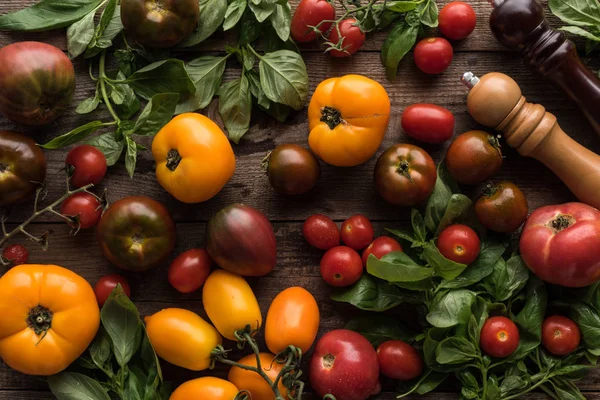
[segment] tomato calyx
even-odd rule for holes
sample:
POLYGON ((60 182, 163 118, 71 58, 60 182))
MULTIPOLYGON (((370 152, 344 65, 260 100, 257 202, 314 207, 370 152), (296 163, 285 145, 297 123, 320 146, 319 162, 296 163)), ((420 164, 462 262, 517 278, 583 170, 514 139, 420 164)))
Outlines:
POLYGON ((271 150, 266 154, 261 163, 261 167, 262 167, 266 174, 268 174, 269 170, 269 162, 273 151, 271 150))
POLYGON ((401 159, 397 166, 396 171, 398 173, 405 177, 410 181, 412 182, 413 181, 412 177, 410 173, 410 163, 405 159, 401 159))
POLYGON ((565 214, 561 214, 549 222, 548 226, 556 233, 568 228, 573 225, 576 221, 574 217, 570 215, 565 214))
POLYGON ((171 171, 175 171, 182 160, 182 158, 179 152, 175 149, 172 149, 168 152, 167 157, 167 165, 166 163, 167 168, 171 171))
POLYGON ((323 366, 327 369, 331 369, 332 368, 334 364, 335 358, 336 357, 331 354, 327 354, 322 358, 322 362, 323 366))
POLYGON ((491 183, 489 183, 483 188, 482 193, 482 195, 489 198, 493 197, 501 188, 501 184, 495 185, 491 183))
POLYGON ((499 139, 500 135, 496 136, 492 135, 488 135, 488 143, 497 150, 501 157, 502 157, 501 149, 501 145, 499 139))
POLYGON ((338 125, 345 122, 341 115, 341 111, 332 107, 326 106, 321 109, 321 116, 320 121, 326 123, 330 129, 334 129, 338 125))
POLYGON ((26 320, 27 324, 29 328, 33 329, 36 335, 46 334, 51 327, 52 323, 53 315, 52 311, 46 308, 41 305, 37 305, 29 310, 29 314, 26 320))
POLYGON ((237 394, 233 400, 251 400, 251 393, 247 390, 241 390, 241 391, 237 393, 237 394))

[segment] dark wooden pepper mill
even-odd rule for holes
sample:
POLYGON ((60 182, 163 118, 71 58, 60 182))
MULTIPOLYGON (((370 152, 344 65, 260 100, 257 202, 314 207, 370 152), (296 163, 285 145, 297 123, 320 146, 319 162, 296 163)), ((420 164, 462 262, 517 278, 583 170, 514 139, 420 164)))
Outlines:
POLYGON ((530 68, 550 80, 559 87, 580 107, 598 135, 600 135, 600 79, 582 63, 577 53, 575 45, 567 38, 564 32, 552 29, 544 16, 543 7, 535 0, 489 0, 494 8, 490 18, 490 28, 497 40, 506 46, 520 50, 524 59, 530 68))

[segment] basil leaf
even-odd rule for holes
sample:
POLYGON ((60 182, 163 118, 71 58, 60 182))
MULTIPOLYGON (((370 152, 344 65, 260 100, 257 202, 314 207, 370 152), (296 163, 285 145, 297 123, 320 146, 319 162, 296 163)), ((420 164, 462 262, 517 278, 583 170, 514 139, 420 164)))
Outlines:
POLYGON ((80 20, 94 10, 101 4, 102 0, 71 0, 67 1, 47 0, 42 0, 37 3, 29 7, 0 16, 0 30, 25 31, 43 31, 56 29, 66 27, 80 20))
POLYGON ((138 145, 129 135, 125 135, 126 150, 125 163, 125 167, 131 179, 134 174, 137 161, 137 157, 138 145))
POLYGON ((156 353, 149 339, 145 326, 143 326, 143 336, 141 348, 141 357, 144 363, 145 367, 149 369, 154 368, 156 369, 156 373, 161 382, 163 378, 162 373, 160 366, 160 362, 156 353))
POLYGON ((574 303, 571 308, 570 316, 578 326, 581 332, 582 340, 584 346, 588 351, 594 355, 600 355, 600 317, 597 311, 590 307, 582 303, 574 303))
POLYGON ((391 29, 382 46, 381 53, 382 61, 384 65, 388 79, 392 80, 396 78, 397 69, 400 62, 407 53, 409 52, 416 42, 418 34, 418 28, 410 25, 404 21, 400 21, 391 29))
POLYGON ((419 242, 423 243, 426 241, 427 231, 423 217, 420 212, 416 209, 411 209, 411 224, 416 238, 419 242))
POLYGON ((455 262, 446 258, 442 255, 437 247, 433 242, 430 242, 425 245, 423 255, 427 263, 432 266, 437 275, 447 280, 452 280, 462 274, 467 267, 467 265, 455 262))
POLYGON ((288 2, 286 0, 285 4, 277 4, 275 10, 270 17, 271 24, 274 29, 281 40, 285 42, 289 39, 290 35, 290 28, 292 16, 291 12, 291 8, 288 2))
POLYGON ((233 0, 228 6, 223 24, 223 30, 226 31, 232 29, 236 25, 237 25, 245 11, 247 6, 247 0, 233 0))
POLYGON ((120 5, 118 5, 116 0, 111 0, 103 12, 98 26, 95 32, 94 38, 88 47, 85 53, 85 58, 90 58, 95 56, 103 50, 112 46, 112 41, 124 28, 121 20, 120 5))
MULTIPOLYGON (((109 94, 113 103, 113 107, 119 116, 124 120, 129 119, 139 111, 141 107, 140 101, 131 87, 127 83, 109 84, 111 90, 109 94)), ((116 74, 116 78, 119 82, 125 80, 125 76, 120 70, 116 74)), ((114 74, 114 71, 110 72, 114 74)))
POLYGON ((94 21, 96 10, 95 8, 83 18, 70 26, 67 30, 67 47, 69 56, 73 59, 84 53, 87 47, 94 37, 95 27, 94 21))
POLYGON ((435 0, 427 0, 419 5, 420 21, 424 25, 433 28, 437 27, 439 25, 438 16, 439 13, 437 4, 435 0))
POLYGON ((57 137, 53 139, 47 143, 39 146, 43 148, 51 150, 62 148, 80 141, 84 139, 91 134, 101 128, 105 124, 101 121, 97 120, 98 121, 93 121, 81 126, 76 128, 69 132, 57 137))
POLYGON ((102 135, 97 136, 87 141, 86 143, 95 147, 102 152, 105 156, 108 166, 112 166, 117 163, 123 151, 124 147, 124 141, 116 141, 114 133, 107 133, 102 135))
POLYGON ((53 395, 59 400, 109 400, 111 399, 106 390, 95 380, 83 374, 68 372, 61 373, 48 377, 48 384, 53 395))
POLYGON ((438 225, 444 216, 450 199, 454 193, 460 193, 460 190, 457 184, 451 177, 445 165, 445 161, 443 159, 439 164, 437 170, 437 179, 433 190, 426 205, 425 212, 425 224, 430 232, 436 232, 438 225))
POLYGON ((110 359, 112 354, 111 342, 109 337, 106 331, 102 326, 99 330, 89 349, 91 358, 93 362, 98 368, 103 369, 106 364, 110 359))
POLYGON ((260 78, 258 74, 255 70, 250 70, 247 74, 249 80, 250 86, 250 90, 253 97, 257 99, 257 104, 264 109, 268 109, 272 103, 266 96, 260 82, 260 78))
POLYGON ((277 4, 274 0, 262 0, 258 2, 251 1, 248 6, 255 16, 258 22, 261 23, 271 16, 275 11, 277 4))
POLYGON ((96 92, 95 96, 84 100, 78 105, 75 111, 77 114, 81 114, 81 115, 90 113, 97 109, 100 103, 100 99, 99 94, 100 93, 96 92))
POLYGON ((155 95, 146 106, 140 115, 133 129, 133 133, 140 135, 152 136, 158 133, 172 118, 175 112, 176 107, 179 100, 179 94, 175 93, 165 93, 155 95))
POLYGON ((532 350, 539 346, 541 339, 541 329, 546 310, 547 302, 547 291, 544 283, 536 277, 532 277, 528 282, 525 300, 525 304, 522 310, 515 316, 514 321, 519 328, 520 338, 519 346, 516 351, 511 355, 510 360, 516 360, 521 359, 532 350))
POLYGON ((219 111, 229 135, 229 138, 237 144, 241 138, 249 129, 252 105, 251 94, 249 88, 249 81, 245 74, 233 81, 223 84, 219 90, 219 111))
POLYGON ((268 108, 263 108, 260 106, 266 113, 278 121, 282 123, 286 121, 288 117, 292 110, 290 107, 279 103, 271 102, 268 108))
POLYGON ((386 3, 386 9, 398 13, 405 13, 413 10, 422 2, 420 1, 391 1, 386 3))
POLYGON ((195 93, 177 106, 175 113, 179 114, 187 112, 192 112, 206 107, 210 103, 221 84, 222 78, 225 70, 227 57, 204 56, 191 61, 186 66, 186 70, 193 81, 196 89, 195 93))
POLYGON ((242 17, 241 22, 239 40, 239 45, 244 46, 249 44, 257 40, 261 33, 261 24, 257 20, 252 11, 248 7, 242 17))
POLYGON ((448 376, 447 374, 438 372, 431 371, 431 372, 419 380, 418 385, 415 391, 418 395, 423 395, 432 391, 436 389, 448 376))
POLYGON ((477 357, 477 350, 473 344, 466 339, 461 337, 452 337, 444 340, 439 344, 436 350, 436 361, 440 364, 463 364, 477 357))
POLYGON ((443 229, 453 224, 463 224, 471 227, 479 233, 481 234, 485 232, 485 228, 482 227, 475 214, 472 201, 466 196, 462 194, 453 194, 450 198, 443 217, 438 225, 436 232, 436 236, 440 234, 443 229))
POLYGON ((379 315, 370 315, 367 317, 361 317, 352 319, 346 324, 345 328, 359 333, 369 340, 374 347, 376 347, 389 340, 401 340, 405 342, 413 342, 416 333, 401 324, 397 319, 379 315))
POLYGON ((457 289, 441 295, 442 296, 436 304, 431 309, 426 318, 429 323, 435 327, 441 328, 445 328, 468 323, 471 315, 471 308, 476 298, 475 292, 463 289, 457 289))
POLYGON ((169 59, 161 61, 155 62, 135 72, 128 78, 121 82, 129 84, 134 91, 140 96, 149 101, 154 95, 162 93, 178 93, 181 95, 189 95, 195 93, 195 88, 194 83, 186 70, 184 62, 178 59, 169 59))
POLYGON ((402 252, 392 252, 385 255, 379 260, 373 255, 369 255, 367 262, 367 272, 376 277, 392 283, 397 282, 412 282, 421 281, 432 276, 434 272, 434 268, 426 268, 417 264, 406 254, 402 252))
POLYGON ((553 14, 559 18, 564 22, 568 24, 583 27, 600 27, 600 4, 594 0, 549 0, 548 3, 549 7, 553 14))
POLYGON ((228 8, 227 0, 200 0, 200 13, 198 26, 191 35, 180 44, 179 47, 188 47, 196 45, 204 41, 217 31, 223 22, 228 8))
POLYGON ((524 288, 527 283, 529 276, 529 270, 522 259, 519 255, 515 255, 506 262, 502 259, 498 259, 494 266, 492 274, 487 277, 484 282, 484 286, 488 292, 494 296, 495 300, 500 302, 507 300, 524 288))
POLYGON ((298 111, 303 108, 308 97, 308 75, 306 70, 306 66, 301 55, 288 50, 280 50, 274 52, 268 53, 261 57, 259 65, 260 81, 263 89, 267 97, 274 102, 286 105, 298 111))
MULTIPOLYGON (((575 26, 565 26, 558 29, 580 36, 592 41, 599 42, 600 42, 600 35, 595 34, 587 31, 579 27, 575 26)), ((600 28, 600 26, 597 27, 600 28)))

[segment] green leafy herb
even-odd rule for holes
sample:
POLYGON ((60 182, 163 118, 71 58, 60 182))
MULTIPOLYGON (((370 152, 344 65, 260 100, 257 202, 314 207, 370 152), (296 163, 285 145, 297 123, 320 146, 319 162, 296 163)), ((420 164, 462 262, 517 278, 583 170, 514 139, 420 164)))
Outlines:
POLYGON ((67 133, 57 137, 46 144, 39 146, 46 149, 58 149, 72 144, 82 140, 86 138, 91 134, 107 124, 99 121, 93 121, 79 127, 67 133))
POLYGON ((96 9, 94 9, 83 18, 69 27, 67 31, 67 46, 69 55, 71 58, 75 58, 84 53, 94 36, 95 30, 94 20, 96 9))
POLYGON ((512 257, 506 262, 500 257, 494 265, 492 274, 485 278, 484 285, 490 294, 492 294, 497 301, 504 301, 508 299, 525 287, 529 277, 529 271, 520 256, 517 255, 512 257))
POLYGON ((194 94, 186 99, 176 107, 177 114, 199 110, 204 108, 209 104, 221 85, 222 77, 224 73, 228 56, 223 57, 205 56, 196 59, 190 62, 186 66, 186 70, 193 81, 196 89, 194 94))
POLYGON ((196 45, 204 41, 217 31, 223 22, 228 8, 227 0, 200 0, 200 11, 199 24, 193 33, 178 46, 187 47, 196 45))
POLYGON ((420 27, 411 25, 405 21, 399 21, 392 29, 384 41, 381 52, 382 61, 385 67, 388 79, 392 80, 396 78, 397 69, 400 62, 411 49, 415 45, 420 27))
POLYGON ((457 183, 451 178, 443 160, 438 166, 437 173, 437 179, 433 191, 428 200, 425 210, 425 223, 429 231, 435 233, 446 212, 450 200, 453 194, 460 193, 457 183))
POLYGON ((133 132, 138 135, 156 135, 160 129, 170 121, 175 111, 180 96, 176 93, 164 93, 155 95, 146 106, 138 118, 134 127, 133 132))
POLYGON ((58 400, 82 400, 86 399, 101 400, 110 400, 110 397, 105 389, 94 379, 80 373, 68 372, 63 372, 59 374, 49 377, 48 380, 49 386, 52 393, 58 400))
POLYGON ((237 79, 223 84, 219 90, 219 111, 223 119, 231 140, 238 143, 242 136, 248 131, 251 117, 252 100, 247 76, 245 74, 237 79))
POLYGON ((476 298, 476 294, 471 291, 463 289, 458 289, 442 294, 440 299, 430 311, 426 318, 428 322, 435 327, 442 328, 446 328, 455 326, 459 324, 466 324, 471 316, 471 308, 476 298))
POLYGON ((467 265, 452 261, 444 257, 433 242, 429 242, 424 248, 423 255, 428 264, 432 266, 438 276, 448 280, 452 280, 461 275, 463 271, 467 268, 467 265))
POLYGON ((469 342, 467 339, 459 337, 454 337, 443 340, 436 348, 436 359, 439 364, 460 364, 465 363, 477 357, 477 351, 473 343, 469 342))
POLYGON ((181 95, 190 95, 195 93, 196 89, 193 81, 186 70, 185 65, 180 59, 169 59, 167 60, 159 61, 151 64, 135 72, 122 83, 127 83, 138 95, 149 101, 154 95, 164 93, 177 93, 181 95))
POLYGON ((400 322, 393 318, 380 315, 373 315, 352 319, 346 324, 345 329, 353 330, 361 334, 365 337, 376 347, 382 343, 389 340, 401 340, 405 342, 409 342, 414 341, 415 333, 401 324, 400 322))
POLYGON ((0 30, 25 31, 43 31, 66 27, 78 21, 96 9, 101 4, 102 0, 71 0, 67 1, 47 0, 41 0, 32 6, 0 16, 0 30))
POLYGON ((247 0, 234 0, 229 3, 225 16, 225 19, 223 25, 223 29, 226 31, 231 29, 236 26, 242 17, 247 6, 247 0))
POLYGON ((262 56, 256 55, 260 60, 259 64, 260 80, 264 93, 271 101, 283 104, 297 110, 301 109, 304 105, 308 97, 308 77, 303 59, 299 54, 288 50, 279 50, 262 56))
POLYGON ((105 155, 107 162, 107 166, 112 166, 117 163, 123 151, 124 147, 124 141, 116 141, 114 133, 107 133, 95 137, 87 141, 87 143, 97 148, 105 155))
POLYGON ((367 261, 367 272, 376 277, 389 282, 412 282, 421 281, 432 276, 434 272, 434 268, 426 268, 415 263, 406 253, 400 252, 392 252, 387 254, 378 260, 374 255, 370 255, 367 261))

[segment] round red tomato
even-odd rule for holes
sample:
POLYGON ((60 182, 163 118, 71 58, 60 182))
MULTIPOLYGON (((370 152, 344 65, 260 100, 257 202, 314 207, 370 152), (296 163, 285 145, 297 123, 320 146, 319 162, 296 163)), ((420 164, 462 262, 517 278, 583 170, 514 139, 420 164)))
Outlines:
POLYGON ((488 229, 496 232, 511 233, 515 231, 524 223, 527 218, 528 212, 528 203, 522 191, 513 183, 504 181, 495 185, 489 184, 484 190, 482 195, 476 201, 474 207, 477 218, 482 225, 488 229))
POLYGON ((340 245, 340 231, 335 222, 325 215, 320 214, 316 214, 309 217, 305 222, 303 226, 303 233, 304 237, 310 245, 319 249, 327 250, 340 245))
POLYGON ((391 340, 383 343, 377 348, 377 352, 380 370, 382 374, 392 379, 404 381, 414 379, 422 374, 424 366, 423 357, 410 345, 400 340, 391 340))
POLYGON ((3 250, 2 256, 6 259, 10 261, 14 265, 19 265, 28 263, 29 254, 26 248, 21 245, 15 244, 7 247, 3 250))
POLYGON ((458 182, 462 184, 475 185, 487 180, 499 170, 503 161, 500 145, 496 137, 480 130, 475 130, 460 134, 451 144, 448 149, 446 155, 446 166, 451 176, 458 182))
POLYGON ((558 356, 565 356, 576 350, 579 346, 581 337, 580 330, 576 323, 572 320, 563 316, 556 315, 545 318, 542 327, 542 343, 545 349, 551 353, 558 356))
POLYGON ((470 265, 477 257, 480 250, 480 240, 476 232, 471 228, 465 225, 459 224, 455 224, 444 229, 440 234, 437 240, 436 244, 441 254, 446 258, 455 262, 470 265))
POLYGON ((406 108, 402 114, 401 123, 403 128, 407 135, 417 140, 428 143, 439 144, 449 139, 453 135, 455 123, 455 119, 452 113, 448 109, 432 104, 414 104, 406 108))
POLYGON ((382 236, 377 238, 363 251, 362 258, 364 265, 366 265, 369 255, 373 254, 378 260, 385 255, 391 252, 398 251, 403 251, 401 246, 397 241, 390 237, 386 236, 382 236))
POLYGON ((469 36, 474 30, 476 26, 476 14, 472 7, 467 3, 459 1, 455 1, 446 5, 441 11, 439 15, 439 28, 442 34, 447 37, 454 40, 462 40, 469 36))
POLYGON ((442 38, 431 37, 422 40, 414 47, 414 57, 417 67, 423 72, 427 74, 439 74, 445 71, 451 63, 453 58, 453 49, 451 44, 447 40, 442 38))
POLYGON ((79 222, 77 223, 70 224, 73 228, 80 229, 88 229, 97 225, 102 215, 103 207, 100 201, 94 196, 88 193, 80 192, 72 195, 63 202, 60 209, 61 214, 73 218, 79 222))
POLYGON ((96 185, 101 182, 105 175, 107 170, 107 162, 103 153, 95 147, 88 145, 81 145, 72 149, 68 154, 66 160, 67 167, 71 175, 70 181, 73 186, 80 187, 90 184, 96 185))
POLYGON ((305 43, 317 40, 317 34, 311 27, 318 26, 319 31, 323 33, 328 31, 332 24, 331 22, 325 22, 319 25, 322 21, 329 20, 334 20, 336 12, 334 7, 328 0, 301 0, 293 16, 291 23, 291 36, 296 42, 305 43))
POLYGON ((341 45, 342 51, 338 50, 332 50, 328 52, 331 56, 339 58, 348 57, 358 51, 362 46, 365 40, 366 36, 357 24, 357 20, 353 18, 349 18, 340 22, 339 27, 339 31, 334 25, 329 36, 329 42, 336 44, 340 42, 340 36, 343 40, 341 45))
POLYGON ((354 250, 345 246, 337 246, 327 251, 323 256, 320 263, 320 271, 323 278, 327 283, 333 286, 340 287, 350 286, 359 280, 363 272, 363 264, 360 255, 354 250))
POLYGON ((190 293, 199 289, 204 283, 210 274, 212 265, 212 260, 206 249, 191 249, 179 255, 171 264, 168 273, 168 279, 171 285, 177 290, 182 293, 190 293))
POLYGON ((112 292, 117 286, 117 284, 120 284, 122 288, 124 293, 129 297, 131 296, 131 292, 129 284, 126 278, 120 275, 114 274, 112 275, 107 275, 100 278, 97 282, 94 289, 98 303, 102 307, 112 292))
POLYGON ((357 250, 361 250, 368 246, 373 241, 374 233, 373 227, 369 219, 363 215, 354 215, 349 218, 342 224, 341 231, 341 238, 344 244, 353 249, 357 250))
POLYGON ((488 319, 485 323, 481 331, 480 338, 480 346, 483 351, 491 357, 500 358, 508 357, 516 350, 519 344, 519 332, 517 327, 514 322, 504 317, 496 316, 488 319))

